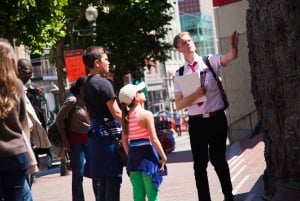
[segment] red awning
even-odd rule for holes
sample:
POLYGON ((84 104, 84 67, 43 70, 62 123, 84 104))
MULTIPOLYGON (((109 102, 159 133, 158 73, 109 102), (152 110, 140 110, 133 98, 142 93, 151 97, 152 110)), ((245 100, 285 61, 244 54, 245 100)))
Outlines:
POLYGON ((213 7, 221 6, 232 3, 237 1, 241 1, 239 0, 213 0, 213 7))

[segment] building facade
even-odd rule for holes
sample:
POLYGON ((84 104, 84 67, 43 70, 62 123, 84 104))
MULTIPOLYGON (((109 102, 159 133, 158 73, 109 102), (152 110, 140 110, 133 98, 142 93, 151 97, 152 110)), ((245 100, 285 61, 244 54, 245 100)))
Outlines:
POLYGON ((238 59, 232 62, 229 67, 224 69, 222 72, 222 81, 230 103, 230 107, 226 111, 229 124, 229 133, 231 141, 235 141, 246 136, 250 136, 253 129, 258 122, 258 117, 251 90, 251 83, 250 66, 248 60, 248 48, 246 32, 247 32, 246 25, 246 14, 248 7, 248 2, 245 0, 214 0, 214 12, 216 24, 216 30, 219 52, 224 52, 228 50, 230 36, 235 29, 240 33, 239 44, 239 52, 238 59))

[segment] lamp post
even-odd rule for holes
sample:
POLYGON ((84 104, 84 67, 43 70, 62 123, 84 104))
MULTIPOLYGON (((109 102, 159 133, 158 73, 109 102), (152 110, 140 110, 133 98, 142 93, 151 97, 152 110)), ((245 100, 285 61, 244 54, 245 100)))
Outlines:
POLYGON ((74 35, 83 38, 83 45, 81 46, 85 46, 85 43, 86 37, 91 37, 93 42, 93 44, 95 44, 97 36, 96 29, 96 25, 97 27, 96 21, 98 16, 98 12, 97 7, 92 5, 93 4, 89 4, 85 11, 85 17, 86 19, 89 23, 89 28, 87 29, 78 29, 78 30, 73 27, 70 35, 71 37, 71 45, 73 50, 75 47, 75 40, 74 35))
POLYGON ((94 44, 95 44, 97 35, 96 30, 96 20, 98 16, 98 11, 96 7, 91 4, 89 4, 89 5, 85 12, 85 16, 86 18, 89 23, 89 29, 90 33, 89 33, 92 38, 94 44))

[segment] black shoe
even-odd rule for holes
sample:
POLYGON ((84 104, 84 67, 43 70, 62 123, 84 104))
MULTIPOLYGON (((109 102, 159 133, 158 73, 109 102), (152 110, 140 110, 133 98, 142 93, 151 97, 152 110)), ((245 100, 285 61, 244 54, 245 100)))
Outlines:
POLYGON ((225 198, 224 201, 234 201, 234 198, 230 199, 232 198, 229 199, 225 198))
POLYGON ((224 201, 234 201, 234 196, 232 195, 230 196, 225 196, 225 197, 224 201))

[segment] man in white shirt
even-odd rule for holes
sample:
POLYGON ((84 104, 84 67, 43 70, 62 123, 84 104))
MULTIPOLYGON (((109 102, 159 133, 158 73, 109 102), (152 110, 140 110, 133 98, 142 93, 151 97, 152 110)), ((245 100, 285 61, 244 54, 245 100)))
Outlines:
POLYGON ((173 44, 177 50, 183 54, 185 59, 185 63, 181 70, 177 71, 174 78, 174 88, 176 109, 180 110, 187 107, 189 115, 189 131, 192 154, 193 154, 195 178, 198 191, 198 195, 199 201, 211 201, 207 173, 206 169, 209 159, 215 169, 222 187, 222 191, 224 195, 225 201, 233 201, 232 186, 228 164, 225 157, 226 149, 227 127, 228 127, 227 120, 224 110, 225 105, 221 93, 211 69, 215 72, 216 75, 219 75, 220 69, 224 67, 232 61, 237 58, 239 34, 235 30, 230 38, 230 49, 225 55, 211 55, 207 58, 211 68, 204 62, 201 56, 197 55, 196 48, 191 36, 188 32, 182 32, 175 36, 173 44), (197 72, 200 78, 203 73, 205 78, 200 86, 200 80, 199 85, 191 86, 195 89, 193 93, 187 96, 184 96, 177 78, 197 72), (199 97, 206 96, 206 101, 202 102, 195 102, 199 97))

